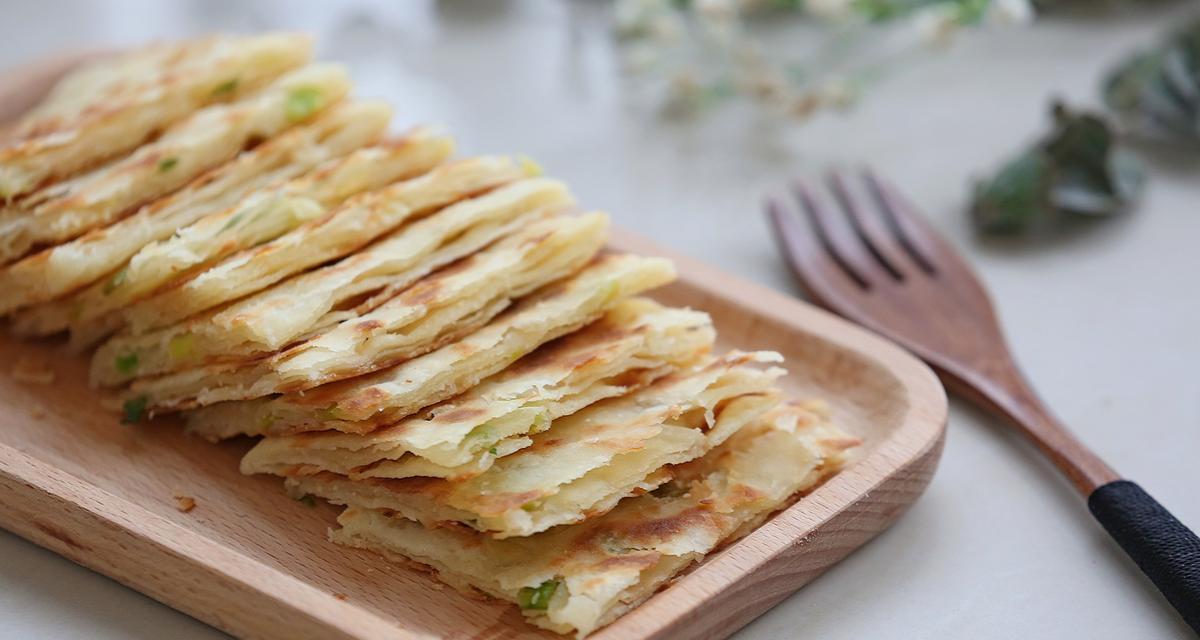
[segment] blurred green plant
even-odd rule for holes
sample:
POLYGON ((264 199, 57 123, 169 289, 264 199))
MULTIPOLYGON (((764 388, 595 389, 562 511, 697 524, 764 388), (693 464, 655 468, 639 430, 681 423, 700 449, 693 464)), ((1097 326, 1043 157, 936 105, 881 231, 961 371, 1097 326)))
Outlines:
POLYGON ((1144 186, 1144 172, 1138 159, 1121 147, 1113 128, 1098 114, 1072 112, 1059 102, 1052 109, 1053 125, 1051 131, 1030 148, 1009 161, 991 178, 977 183, 971 213, 976 229, 983 234, 1020 234, 1052 231, 1072 219, 1083 217, 1108 217, 1127 211, 1139 200, 1144 186))
POLYGON ((1154 49, 1135 54, 1117 66, 1104 81, 1103 96, 1106 104, 1132 132, 1156 140, 1200 144, 1200 19, 1196 19, 1173 33, 1154 49))

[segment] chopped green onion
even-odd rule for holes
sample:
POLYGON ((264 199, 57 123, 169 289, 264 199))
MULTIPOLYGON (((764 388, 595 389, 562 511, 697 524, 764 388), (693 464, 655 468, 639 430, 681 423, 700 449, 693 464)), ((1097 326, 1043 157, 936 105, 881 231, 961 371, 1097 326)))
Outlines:
POLYGON ((179 161, 178 158, 173 157, 169 157, 161 160, 158 164, 158 171, 163 172, 169 171, 177 165, 179 161))
POLYGON ((190 358, 193 353, 195 340, 194 335, 189 332, 172 337, 168 343, 168 351, 173 360, 184 360, 190 358))
POLYGON ((288 120, 294 122, 304 120, 320 108, 322 100, 321 92, 317 88, 307 87, 303 87, 293 90, 286 99, 285 113, 288 120))
POLYGON ((316 501, 314 497, 310 494, 305 494, 295 499, 309 507, 316 507, 316 501))
POLYGON ((128 275, 127 267, 119 271, 110 278, 105 284, 102 291, 104 295, 109 295, 116 289, 121 286, 127 281, 128 275))
POLYGON ((493 456, 497 456, 498 454, 497 447, 493 446, 488 449, 488 453, 492 455, 493 456))
POLYGON ((531 501, 522 505, 521 509, 525 511, 530 512, 537 510, 539 504, 535 501, 531 501))
POLYGON ((142 420, 148 401, 148 396, 140 396, 127 400, 123 404, 123 412, 122 423, 127 424, 135 424, 142 420))
POLYGON ((544 175, 544 171, 540 164, 528 156, 521 156, 517 159, 526 176, 531 177, 535 177, 544 175))
POLYGON ((211 95, 213 97, 224 97, 233 94, 237 89, 239 82, 237 78, 233 78, 218 85, 212 90, 211 95))
POLYGON ((338 420, 339 418, 337 411, 338 408, 336 403, 317 410, 317 418, 321 421, 329 421, 338 420))
POLYGON ((130 375, 135 373, 139 364, 139 359, 137 353, 120 354, 115 358, 114 365, 117 372, 123 375, 130 375))
POLYGON ((219 234, 237 225, 245 215, 245 211, 244 210, 233 215, 229 219, 216 233, 219 234))
POLYGON ((259 421, 259 426, 262 431, 265 431, 269 429, 277 419, 276 415, 270 414, 265 414, 259 421))
POLYGON ((518 593, 518 604, 522 609, 531 610, 544 610, 548 609, 551 599, 555 593, 560 583, 556 580, 548 580, 535 587, 523 587, 518 593))

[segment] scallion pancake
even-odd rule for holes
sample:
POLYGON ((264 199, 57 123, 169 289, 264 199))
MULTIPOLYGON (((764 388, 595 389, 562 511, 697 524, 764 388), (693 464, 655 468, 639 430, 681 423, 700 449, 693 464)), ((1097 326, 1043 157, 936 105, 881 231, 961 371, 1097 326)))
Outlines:
POLYGON ((79 315, 71 324, 73 333, 79 341, 111 326, 123 326, 127 307, 158 294, 167 295, 227 256, 262 245, 326 214, 354 195, 381 187, 397 180, 424 174, 453 153, 452 139, 417 131, 413 135, 356 150, 343 157, 331 160, 302 177, 252 193, 229 209, 207 216, 178 231, 169 238, 147 245, 131 258, 127 266, 106 281, 94 286, 79 315), (120 322, 109 321, 109 315, 119 316, 120 322))
POLYGON ((638 298, 623 301, 591 325, 545 345, 462 394, 398 422, 361 435, 330 431, 264 438, 244 457, 242 465, 246 472, 271 472, 297 465, 357 477, 391 477, 431 476, 460 479, 484 472, 496 459, 532 444, 531 436, 549 427, 551 422, 607 398, 628 394, 699 360, 711 349, 715 336, 708 315, 684 309, 670 309, 646 299, 638 298))
POLYGON ((66 297, 33 306, 13 316, 13 329, 20 335, 46 335, 66 330, 72 319, 79 319, 84 309, 103 296, 104 283, 93 290, 81 289, 92 283, 113 278, 133 255, 150 243, 169 238, 176 231, 204 217, 231 207, 250 193, 296 177, 321 164, 377 141, 387 126, 392 110, 381 102, 340 103, 318 114, 312 122, 297 126, 240 154, 233 160, 207 172, 182 189, 142 207, 138 212, 109 226, 92 231, 72 241, 35 254, 0 271, 0 294, 9 307, 27 305, 72 293, 66 297))
MULTIPOLYGON (((92 371, 98 376, 106 375, 114 382, 213 365, 221 365, 220 372, 236 369, 238 364, 261 360, 279 350, 239 342, 235 333, 225 331, 215 321, 246 309, 254 309, 264 298, 266 311, 258 319, 268 326, 274 322, 286 325, 291 314, 278 312, 278 307, 292 305, 289 283, 285 282, 227 307, 220 307, 181 323, 135 335, 127 333, 114 338, 99 349, 93 360, 94 368, 107 360, 108 373, 92 371), (120 365, 132 358, 136 358, 136 367, 120 365), (281 299, 272 294, 278 288, 285 289, 281 299)), ((544 217, 546 207, 557 208, 571 201, 561 184, 539 179, 521 180, 476 197, 467 199, 394 231, 396 238, 409 238, 408 230, 414 227, 419 235, 431 227, 425 222, 440 219, 445 212, 457 220, 465 211, 467 217, 490 218, 502 220, 521 217, 526 213, 544 217)), ((510 229, 505 223, 455 238, 447 247, 430 255, 399 255, 395 262, 411 267, 381 278, 380 300, 362 302, 366 313, 387 299, 386 294, 395 295, 438 267, 447 265, 450 258, 478 246, 510 229)), ((471 170, 461 177, 469 186, 486 185, 515 176, 511 171, 520 171, 512 163, 484 163, 482 171, 471 170)), ((328 321, 323 326, 303 325, 287 340, 281 341, 281 346, 293 346, 297 338, 309 339, 359 316, 342 309, 331 317, 319 316, 314 322, 328 321)), ((400 195, 411 203, 430 197, 419 192, 400 195)), ((319 269, 296 279, 310 283, 325 270, 319 269)), ((401 250, 415 248, 413 243, 398 241, 401 250)), ((431 191, 430 187, 416 180, 417 188, 431 191)), ((433 191, 432 197, 444 197, 433 191)), ((342 292, 354 291, 348 286, 342 292)), ((381 245, 388 245, 390 236, 381 245)))
MULTIPOLYGON (((250 399, 278 393, 303 392, 316 386, 378 370, 434 350, 483 326, 513 301, 539 287, 574 273, 593 257, 606 240, 607 215, 597 213, 578 216, 554 216, 536 222, 485 249, 423 279, 360 318, 350 319, 323 333, 271 357, 249 363, 217 364, 134 381, 129 397, 144 398, 147 406, 159 409, 209 405, 214 402, 250 399)), ((175 350, 174 358, 181 361, 188 356, 175 350)), ((167 356, 173 355, 168 343, 167 356)))
POLYGON ((575 276, 537 291, 481 329, 462 339, 389 369, 296 394, 249 401, 220 403, 188 413, 188 430, 213 440, 240 435, 284 435, 308 431, 330 429, 360 434, 394 422, 462 392, 549 341, 573 331, 598 318, 622 300, 669 282, 676 276, 672 264, 664 259, 625 255, 603 255, 575 276))
POLYGON ((672 374, 645 388, 601 402, 553 422, 549 429, 533 436, 531 446, 499 458, 483 473, 462 481, 420 477, 400 479, 366 478, 355 480, 302 466, 270 470, 286 477, 302 490, 341 504, 390 509, 430 527, 456 522, 498 537, 527 536, 555 526, 574 523, 605 512, 629 495, 650 490, 670 479, 668 467, 698 458, 778 403, 779 394, 772 384, 784 372, 777 368, 763 370, 750 366, 749 362, 778 360, 777 354, 746 354, 735 352, 697 368, 672 374))
POLYGON ((672 470, 675 477, 654 492, 624 500, 614 510, 577 524, 526 537, 497 540, 462 527, 428 528, 387 511, 352 507, 339 516, 341 528, 331 533, 334 541, 348 546, 369 549, 400 561, 413 561, 433 568, 442 580, 468 593, 483 593, 518 605, 531 623, 562 633, 574 632, 581 637, 610 622, 648 598, 678 574, 714 550, 746 534, 778 510, 837 471, 856 440, 837 430, 823 417, 796 405, 784 405, 739 431, 705 457, 672 470))
POLYGON ((299 275, 218 310, 203 314, 186 322, 139 336, 127 343, 127 353, 137 353, 140 360, 145 359, 143 370, 152 372, 181 364, 190 368, 204 364, 248 360, 288 347, 371 311, 431 273, 472 254, 500 238, 574 204, 564 184, 543 178, 524 179, 480 197, 465 200, 399 229, 357 253, 331 265, 299 275), (187 361, 172 358, 161 365, 153 365, 155 345, 188 342, 187 361))
POLYGON ((205 310, 263 289, 292 275, 354 252, 407 221, 421 217, 459 200, 484 192, 522 177, 524 170, 510 158, 481 157, 444 164, 424 175, 354 198, 343 206, 301 226, 270 242, 234 255, 176 287, 127 308, 123 314, 126 326, 135 334, 170 325, 205 310))
MULTIPOLYGON (((348 93, 351 84, 343 67, 324 63, 291 72, 262 91, 238 102, 205 107, 166 130, 164 134, 117 161, 38 191, 0 213, 0 264, 20 257, 36 246, 52 245, 73 239, 92 229, 106 226, 146 204, 187 184, 191 179, 225 162, 253 143, 274 136, 291 126, 307 120, 348 93), (293 108, 296 95, 310 96, 303 110, 293 108)), ((16 308, 0 296, 0 314, 16 308)))
POLYGON ((206 104, 235 98, 258 89, 270 80, 307 62, 311 56, 311 40, 304 35, 278 33, 246 37, 218 36, 152 48, 144 65, 136 61, 137 52, 96 62, 62 79, 43 107, 36 107, 11 128, 0 145, 0 200, 12 200, 52 181, 68 177, 126 152, 206 104))

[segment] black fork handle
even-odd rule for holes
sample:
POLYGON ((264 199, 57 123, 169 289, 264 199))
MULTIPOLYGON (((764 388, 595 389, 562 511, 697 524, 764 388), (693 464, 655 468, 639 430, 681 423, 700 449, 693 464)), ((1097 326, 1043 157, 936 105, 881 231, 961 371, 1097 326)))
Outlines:
POLYGON ((1193 630, 1200 636, 1200 539, 1136 483, 1126 480, 1118 480, 1101 486, 1094 490, 1088 499, 1088 506, 1093 515, 1157 587, 1193 630))

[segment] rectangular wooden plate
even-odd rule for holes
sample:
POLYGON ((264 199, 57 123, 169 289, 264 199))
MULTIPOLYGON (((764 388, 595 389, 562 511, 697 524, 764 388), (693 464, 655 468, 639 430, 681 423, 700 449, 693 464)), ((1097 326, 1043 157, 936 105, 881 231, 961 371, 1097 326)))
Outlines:
MULTIPOLYGON (((465 597, 422 572, 326 541, 338 510, 326 504, 310 507, 287 497, 278 478, 241 476, 237 462, 250 443, 243 441, 214 445, 186 435, 170 418, 131 427, 101 409, 98 394, 85 385, 85 358, 69 354, 57 342, 21 343, 4 336, 0 345, 0 526, 234 635, 267 638, 514 638, 557 637, 526 625, 516 607, 465 597), (50 362, 58 378, 53 385, 24 384, 11 378, 10 366, 23 356, 50 362), (176 494, 195 498, 196 508, 187 514, 176 509, 176 494)), ((785 355, 790 372, 782 384, 792 398, 826 398, 839 425, 867 441, 848 468, 740 541, 718 552, 640 607, 591 637, 599 639, 726 637, 882 531, 915 500, 930 480, 941 450, 946 416, 945 392, 927 367, 892 344, 804 303, 663 250, 618 231, 615 247, 675 259, 681 279, 653 296, 664 302, 710 312, 720 334, 720 348, 772 349, 785 355)))

